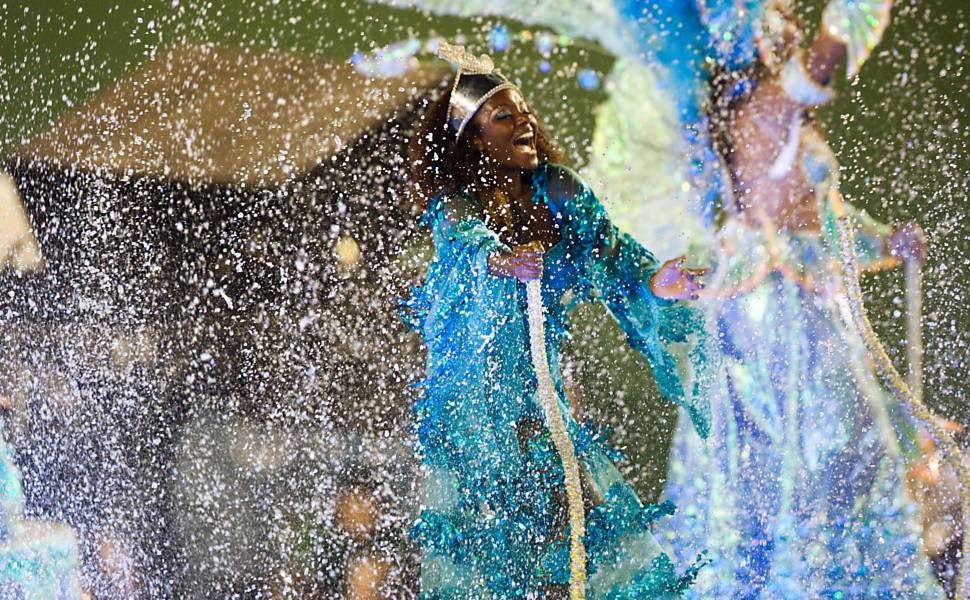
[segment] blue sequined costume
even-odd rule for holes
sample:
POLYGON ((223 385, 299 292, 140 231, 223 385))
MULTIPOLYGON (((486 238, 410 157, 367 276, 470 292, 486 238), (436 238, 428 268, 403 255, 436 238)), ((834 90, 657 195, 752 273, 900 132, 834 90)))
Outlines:
MULTIPOLYGON (((839 273, 833 202, 839 202, 836 184, 837 163, 824 141, 811 127, 802 127, 798 168, 814 184, 823 225, 822 232, 766 232, 733 218, 718 233, 717 267, 711 278, 722 288, 742 287, 733 297, 711 302, 711 327, 716 329, 722 353, 718 375, 711 388, 712 426, 708 442, 695 441, 683 422, 674 437, 666 496, 681 509, 665 526, 668 538, 678 540, 678 548, 702 543, 710 549, 712 561, 691 592, 697 598, 908 598, 942 598, 922 547, 916 509, 905 489, 906 460, 917 455, 913 419, 880 388, 851 323, 839 273)), ((883 259, 882 242, 891 231, 845 203, 844 208, 858 225, 857 252, 863 264, 883 259)))
MULTIPOLYGON (((524 285, 512 278, 493 275, 487 269, 487 255, 505 246, 484 224, 478 199, 459 192, 434 199, 424 218, 432 230, 436 255, 425 280, 405 306, 406 318, 421 333, 428 348, 427 372, 415 408, 419 450, 428 469, 423 510, 412 532, 423 547, 421 597, 427 599, 558 597, 569 577, 562 466, 544 425, 529 348, 524 285)), ((691 346, 692 364, 703 365, 702 320, 697 310, 653 296, 647 282, 659 266, 655 257, 628 236, 616 231, 594 194, 568 168, 542 164, 533 174, 534 202, 545 202, 555 217, 562 240, 545 254, 542 284, 550 368, 560 399, 565 399, 559 364, 559 343, 567 334, 567 315, 579 302, 597 299, 608 305, 633 346, 643 354, 665 396, 687 408, 702 435, 707 433, 708 413, 695 390, 685 393, 672 353, 677 345, 691 346)), ((584 496, 587 505, 588 599, 666 598, 679 596, 701 568, 696 553, 680 573, 649 532, 650 522, 674 511, 671 504, 643 506, 613 464, 614 454, 592 430, 567 417, 567 427, 582 465, 584 496)))

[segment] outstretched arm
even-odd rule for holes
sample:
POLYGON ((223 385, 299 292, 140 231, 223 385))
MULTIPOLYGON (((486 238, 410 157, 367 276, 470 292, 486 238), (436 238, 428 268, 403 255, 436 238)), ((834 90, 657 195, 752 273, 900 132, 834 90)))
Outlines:
POLYGON ((855 251, 861 270, 869 272, 882 270, 895 267, 903 261, 924 262, 928 250, 925 235, 921 227, 915 222, 908 222, 895 227, 879 222, 870 215, 842 198, 840 194, 833 190, 829 199, 829 204, 826 216, 826 232, 832 247, 838 247, 834 220, 842 216, 850 216, 855 227, 855 251))
MULTIPOLYGON (((550 167, 548 174, 549 199, 564 234, 575 242, 569 247, 578 249, 575 256, 585 297, 603 301, 626 335, 629 345, 642 354, 650 366, 659 389, 666 398, 686 408, 699 434, 705 438, 709 429, 709 406, 705 386, 713 355, 709 348, 703 317, 697 309, 663 297, 654 291, 655 282, 659 290, 671 282, 659 281, 672 272, 685 271, 676 258, 672 267, 663 267, 655 256, 630 236, 617 230, 594 194, 572 171, 563 167, 550 167), (681 365, 694 375, 692 393, 684 393, 681 370, 673 356, 685 350, 689 361, 681 365)), ((683 291, 687 296, 696 293, 697 282, 691 282, 683 291)))
POLYGON ((610 220, 595 195, 582 181, 576 173, 564 167, 552 167, 550 171, 548 189, 553 205, 562 210, 568 202, 572 204, 575 229, 581 232, 583 243, 590 255, 604 262, 615 262, 626 245, 633 245, 639 249, 640 259, 643 266, 642 275, 654 295, 663 300, 696 300, 699 292, 705 286, 697 279, 710 271, 706 269, 690 269, 685 267, 685 260, 683 256, 671 259, 661 264, 652 254, 633 239, 620 233, 610 220))
POLYGON ((845 59, 847 47, 844 43, 830 34, 825 27, 821 27, 803 58, 805 68, 808 74, 814 82, 820 85, 827 85, 831 80, 832 74, 839 64, 845 59))

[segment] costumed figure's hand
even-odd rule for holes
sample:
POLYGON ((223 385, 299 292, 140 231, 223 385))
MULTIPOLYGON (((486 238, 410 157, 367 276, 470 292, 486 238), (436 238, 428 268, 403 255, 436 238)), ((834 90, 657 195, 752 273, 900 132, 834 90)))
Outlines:
POLYGON ((847 75, 851 78, 857 75, 861 67, 871 54, 881 39, 889 23, 893 0, 830 0, 823 12, 821 33, 845 45, 848 56, 847 67, 847 75))
POLYGON ((543 264, 543 248, 541 242, 536 241, 513 247, 511 252, 498 251, 493 253, 489 256, 489 271, 494 274, 516 278, 524 282, 541 279, 543 264))
POLYGON ((890 256, 904 260, 914 260, 920 263, 925 261, 927 253, 927 245, 925 233, 917 223, 909 222, 898 228, 890 237, 887 242, 887 249, 890 256))
POLYGON ((655 295, 661 298, 673 300, 697 300, 700 291, 705 285, 696 279, 710 272, 710 268, 696 269, 689 269, 684 267, 685 257, 681 256, 676 258, 666 261, 650 279, 650 288, 655 295))

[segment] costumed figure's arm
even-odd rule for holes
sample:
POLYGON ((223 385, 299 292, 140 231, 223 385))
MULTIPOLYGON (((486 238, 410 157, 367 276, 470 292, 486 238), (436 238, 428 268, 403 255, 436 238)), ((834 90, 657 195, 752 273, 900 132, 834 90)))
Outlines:
POLYGON ((846 73, 849 78, 855 77, 882 37, 889 23, 893 0, 830 0, 823 12, 822 23, 810 47, 804 52, 799 52, 793 58, 811 81, 818 85, 825 85, 830 82, 833 73, 847 56, 846 73))
POLYGON ((830 100, 834 94, 829 87, 834 71, 847 56, 847 77, 854 77, 880 40, 889 22, 892 0, 830 0, 823 13, 822 25, 809 48, 796 50, 779 72, 780 84, 788 96, 797 103, 806 106, 815 106, 830 100))
POLYGON ((581 255, 574 258, 579 261, 587 298, 601 300, 608 307, 627 337, 629 344, 643 355, 651 367, 659 389, 664 396, 687 410, 699 434, 706 438, 710 424, 710 409, 706 390, 711 364, 717 354, 711 349, 701 312, 680 302, 662 298, 656 293, 660 287, 670 288, 670 282, 660 281, 674 272, 687 273, 686 283, 674 285, 686 288, 690 295, 698 285, 691 282, 691 272, 683 270, 677 262, 661 264, 657 258, 629 235, 621 232, 611 223, 603 207, 591 190, 575 173, 565 167, 551 166, 547 172, 550 200, 566 236, 576 239, 581 255), (686 392, 674 356, 679 346, 686 346, 693 383, 690 393, 686 392))
POLYGON ((421 384, 422 392, 415 408, 420 449, 429 463, 450 465, 457 470, 472 473, 487 470, 491 459, 484 450, 491 446, 464 439, 462 432, 478 431, 483 439, 493 429, 486 424, 500 415, 500 407, 490 406, 492 395, 486 394, 489 356, 502 353, 501 345, 516 338, 502 333, 519 313, 516 303, 515 279, 489 274, 489 257, 498 250, 507 249, 476 213, 467 198, 457 195, 434 199, 422 222, 431 228, 436 253, 423 284, 413 289, 410 297, 402 306, 404 321, 421 333, 428 350, 426 377, 421 384))
MULTIPOLYGON (((848 53, 847 74, 854 77, 880 39, 889 21, 892 0, 831 0, 823 14, 823 23, 811 45, 806 51, 797 51, 780 70, 779 83, 788 98, 802 106, 817 106, 831 100, 835 94, 829 85, 834 71, 848 53)), ((891 226, 878 222, 867 213, 843 199, 836 186, 832 186, 826 199, 824 220, 828 239, 833 249, 838 247, 835 219, 844 215, 852 220, 855 230, 855 250, 860 270, 873 271, 894 267, 899 264, 901 258, 915 257, 922 254, 922 234, 912 223, 894 231, 891 226)))
POLYGON ((843 216, 852 223, 855 256, 860 272, 871 272, 896 267, 904 260, 922 263, 925 258, 926 244, 922 230, 914 223, 905 223, 897 229, 878 221, 865 211, 844 200, 837 190, 831 189, 825 219, 825 231, 828 242, 832 248, 839 248, 837 220, 843 216))

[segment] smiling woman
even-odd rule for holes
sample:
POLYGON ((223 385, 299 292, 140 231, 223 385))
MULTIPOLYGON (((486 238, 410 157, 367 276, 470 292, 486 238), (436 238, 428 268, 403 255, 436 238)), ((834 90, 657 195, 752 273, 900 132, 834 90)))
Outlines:
POLYGON ((701 315, 676 300, 692 298, 701 287, 676 258, 662 265, 647 250, 614 228, 596 197, 571 169, 555 162, 560 157, 519 89, 493 70, 487 57, 476 59, 451 50, 460 67, 451 90, 428 108, 410 149, 413 188, 434 238, 436 255, 424 282, 404 305, 407 321, 421 333, 428 348, 427 369, 415 410, 419 450, 428 469, 422 513, 412 532, 423 547, 421 598, 561 598, 569 591, 571 598, 665 598, 677 596, 693 582, 701 560, 679 572, 648 531, 650 522, 673 511, 673 505, 643 505, 612 463, 617 456, 590 424, 580 425, 570 414, 559 363, 559 344, 568 334, 567 316, 578 303, 598 299, 610 308, 634 348, 641 352, 667 398, 686 406, 703 436, 709 423, 697 389, 686 395, 671 350, 677 344, 693 344, 692 366, 700 373, 705 362, 701 315), (525 312, 527 283, 540 286, 545 315, 545 360, 533 365, 525 312), (554 397, 548 415, 539 400, 539 388, 554 397), (578 530, 586 547, 577 550, 578 530))
POLYGON ((512 86, 501 90, 492 96, 479 110, 473 120, 478 124, 479 135, 470 141, 477 149, 494 158, 500 166, 525 170, 535 169, 538 165, 538 157, 535 145, 535 132, 538 128, 538 123, 519 90, 512 86))
MULTIPOLYGON (((409 152, 415 197, 422 209, 426 209, 428 200, 439 190, 454 190, 462 186, 473 186, 478 178, 480 166, 485 158, 482 152, 486 147, 500 149, 504 144, 506 162, 511 163, 515 142, 515 115, 511 112, 516 107, 529 114, 531 138, 524 153, 515 152, 523 159, 522 170, 535 169, 539 162, 565 163, 565 159, 528 107, 520 91, 515 87, 504 88, 492 94, 462 128, 462 137, 474 141, 467 144, 454 144, 455 133, 448 124, 451 113, 453 89, 448 90, 429 106, 422 117, 418 134, 413 137, 409 152), (499 128, 489 127, 487 121, 492 121, 497 125, 504 123, 512 128, 504 132, 506 140, 500 140, 499 128), (489 129, 488 140, 479 138, 483 124, 489 129)), ((524 140, 525 129, 520 126, 520 132, 524 140)), ((502 153, 496 152, 498 158, 502 153)))

